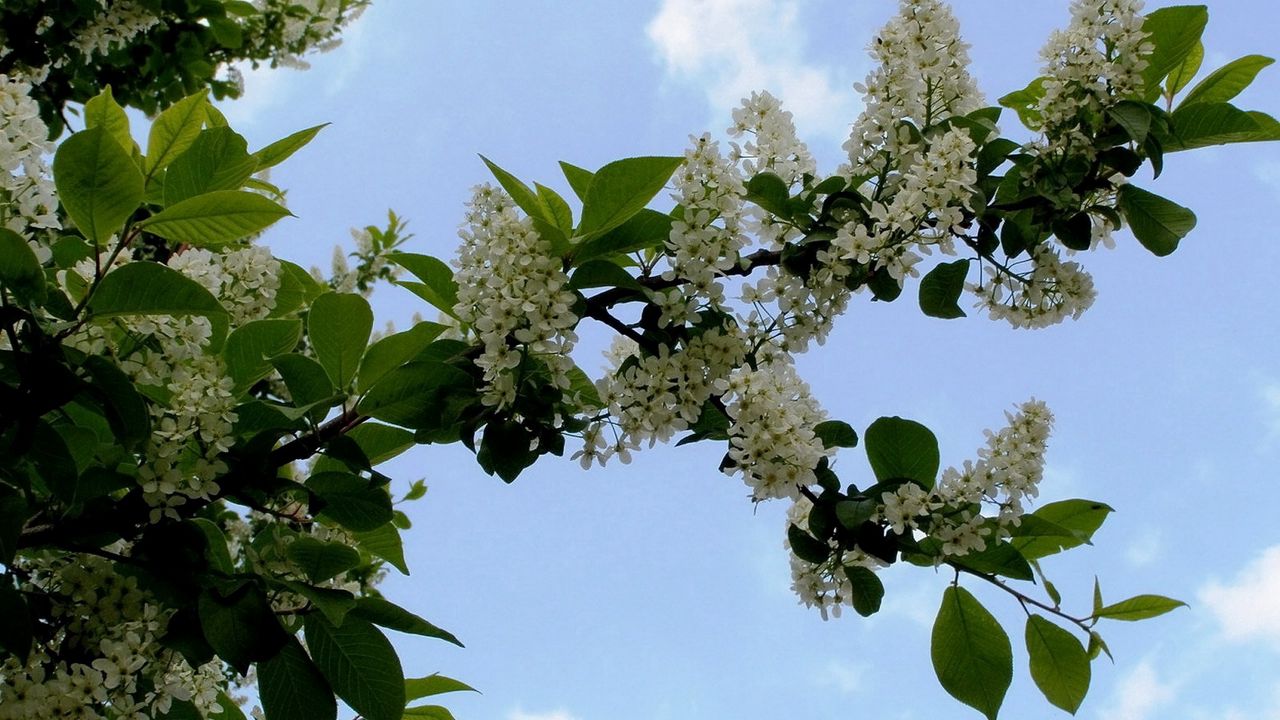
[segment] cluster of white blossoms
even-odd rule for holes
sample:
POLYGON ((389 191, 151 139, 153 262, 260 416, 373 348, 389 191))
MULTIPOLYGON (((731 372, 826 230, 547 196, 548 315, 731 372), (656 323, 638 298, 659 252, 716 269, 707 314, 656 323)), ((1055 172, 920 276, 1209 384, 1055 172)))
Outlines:
POLYGON ((642 353, 634 342, 623 340, 608 354, 615 364, 595 386, 609 414, 609 423, 599 422, 585 432, 584 454, 576 456, 585 466, 594 461, 604 464, 612 455, 670 440, 675 433, 688 429, 698 419, 706 401, 727 391, 729 374, 743 363, 746 350, 743 333, 731 323, 722 327, 710 328, 686 340, 676 349, 662 343, 652 353, 642 353), (616 440, 610 444, 604 437, 606 425, 611 425, 616 433, 616 440))
POLYGON ((297 69, 307 69, 310 65, 301 57, 310 51, 327 52, 342 44, 337 31, 361 16, 369 0, 254 0, 254 4, 268 21, 268 27, 278 27, 284 45, 283 49, 271 47, 269 37, 250 37, 245 40, 251 45, 258 44, 264 49, 274 50, 273 63, 297 69))
POLYGON ((218 701, 224 680, 220 661, 192 668, 181 655, 160 644, 170 618, 137 585, 136 579, 118 574, 104 559, 88 556, 28 562, 30 577, 24 589, 41 595, 51 603, 52 617, 59 622, 59 630, 23 662, 10 655, 0 666, 0 720, 144 720, 169 714, 175 701, 191 702, 203 717, 223 711, 218 701))
MULTIPOLYGON (((793 590, 801 603, 808 607, 816 607, 824 620, 841 617, 843 605, 851 604, 853 589, 843 567, 861 567, 876 571, 884 566, 882 562, 858 549, 838 553, 838 544, 833 540, 828 543, 834 553, 826 563, 815 564, 799 558, 792 552, 789 538, 783 541, 789 555, 793 590)), ((787 523, 802 528, 807 526, 808 518, 813 506, 808 498, 799 495, 787 511, 787 523)))
POLYGON ((876 176, 888 170, 896 159, 909 157, 916 149, 912 136, 899 126, 902 121, 909 120, 922 127, 934 124, 947 117, 967 114, 984 106, 983 97, 968 71, 968 45, 960 39, 958 22, 947 5, 939 0, 901 0, 899 13, 880 32, 868 50, 879 65, 857 89, 864 94, 865 109, 854 123, 850 137, 844 145, 850 164, 841 173, 851 177, 876 176))
POLYGON ((683 215, 673 223, 666 245, 670 267, 663 275, 668 280, 680 278, 686 281, 680 290, 684 294, 716 305, 723 301, 723 287, 718 278, 738 264, 740 250, 747 244, 741 226, 745 192, 742 176, 734 162, 721 155, 718 142, 706 134, 691 138, 693 144, 685 153, 685 161, 673 178, 677 191, 671 196, 683 209, 683 215))
POLYGON ((744 144, 732 143, 731 161, 740 162, 745 176, 750 177, 762 172, 770 172, 778 176, 789 186, 799 182, 805 174, 816 175, 816 163, 806 146, 798 140, 791 113, 782 109, 781 102, 767 91, 755 92, 732 112, 733 124, 728 130, 729 136, 736 139, 751 136, 744 144))
MULTIPOLYGON (((46 158, 53 149, 48 139, 48 128, 40 118, 38 104, 30 97, 31 83, 0 74, 0 226, 21 234, 32 228, 61 228, 56 213, 58 202, 46 158)), ((50 254, 47 249, 32 243, 40 259, 47 260, 50 254)))
POLYGON ((546 364, 552 385, 566 390, 570 385, 568 374, 574 365, 568 355, 577 339, 573 329, 578 320, 571 309, 576 297, 567 289, 568 277, 530 219, 521 216, 509 196, 489 184, 474 187, 472 199, 467 203, 466 225, 458 232, 463 241, 455 260, 458 302, 454 309, 459 319, 475 332, 484 348, 476 363, 484 371, 483 403, 501 408, 515 401, 519 368, 527 352, 546 364))
MULTIPOLYGON (((102 10, 91 23, 77 31, 71 42, 72 46, 85 58, 108 54, 112 51, 128 44, 131 40, 160 24, 161 19, 150 11, 143 3, 136 0, 97 0, 102 10)), ((54 62, 56 66, 76 60, 69 58, 61 58, 54 62)))
POLYGON ((1042 244, 1030 251, 1030 257, 1015 266, 1031 265, 1029 273, 1016 275, 1008 270, 998 269, 982 283, 968 285, 968 289, 978 297, 977 307, 986 309, 992 319, 1002 319, 1019 328, 1042 328, 1059 323, 1068 317, 1079 318, 1094 302, 1096 294, 1091 276, 1075 262, 1063 262, 1054 248, 1042 244))
POLYGON ((741 367, 729 377, 725 408, 730 419, 728 456, 734 463, 725 473, 741 473, 755 501, 799 496, 799 487, 816 483, 815 470, 822 458, 833 454, 815 434, 814 427, 828 418, 810 392, 810 388, 797 374, 793 365, 781 354, 754 369, 741 367))
POLYGON ((1085 130, 1100 120, 1103 111, 1119 100, 1140 95, 1143 89, 1142 71, 1146 68, 1150 46, 1143 31, 1143 0, 1074 0, 1071 7, 1071 21, 1067 29, 1054 31, 1040 54, 1045 64, 1043 70, 1043 95, 1039 102, 1040 127, 1050 148, 1089 152, 1085 130))

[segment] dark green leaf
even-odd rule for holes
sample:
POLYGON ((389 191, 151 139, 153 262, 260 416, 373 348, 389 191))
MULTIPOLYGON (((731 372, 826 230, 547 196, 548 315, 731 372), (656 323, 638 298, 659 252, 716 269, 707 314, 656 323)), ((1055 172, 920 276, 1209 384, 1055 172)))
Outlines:
POLYGON ((951 319, 967 316, 965 312, 960 308, 957 302, 962 292, 969 265, 967 259, 936 265, 921 281, 919 292, 919 305, 924 313, 932 317, 951 319))
POLYGON ((1002 576, 1020 580, 1032 580, 1034 576, 1030 565, 1025 557, 1019 553, 1017 549, 1008 543, 1002 542, 990 542, 983 551, 972 551, 964 555, 951 557, 951 561, 960 566, 982 573, 1002 576))
POLYGON ((878 481, 901 479, 913 480, 927 489, 933 488, 940 464, 940 458, 937 440, 934 434, 922 424, 895 416, 878 418, 866 431, 864 441, 870 463, 878 481))
POLYGON ((642 210, 663 187, 679 165, 683 163, 683 157, 635 157, 611 162, 595 173, 585 199, 579 234, 586 236, 598 235, 619 226, 642 210))
POLYGON ((507 483, 513 482, 523 470, 530 466, 537 458, 539 454, 537 450, 531 449, 535 435, 518 421, 496 418, 486 424, 477 456, 477 461, 483 470, 491 475, 496 474, 507 483))
POLYGON ((283 207, 258 193, 241 190, 216 190, 183 200, 139 223, 138 227, 165 239, 198 247, 216 247, 230 243, 263 230, 291 213, 283 207))
POLYGON ((0 286, 25 301, 40 303, 46 298, 46 279, 41 266, 33 250, 21 236, 7 228, 0 227, 0 286))
POLYGON ((98 318, 139 315, 201 315, 209 318, 213 327, 215 347, 220 347, 225 335, 228 320, 226 312, 215 297, 203 286, 179 272, 156 262, 141 261, 125 264, 106 273, 88 304, 89 313, 98 318))
POLYGON ((836 419, 819 423, 814 428, 814 433, 823 443, 825 448, 840 447, 849 448, 856 447, 858 440, 857 432, 847 423, 836 419))
POLYGON ((340 542, 323 541, 307 536, 300 536, 287 545, 286 554, 288 559, 299 567, 312 582, 323 582, 354 568, 360 564, 360 556, 356 550, 340 542))
POLYGON ((790 219, 790 212, 789 202, 790 196, 787 184, 776 174, 769 172, 762 172, 751 178, 746 185, 747 194, 746 199, 777 216, 790 219))
POLYGON ((642 286, 630 273, 612 261, 601 259, 587 261, 575 270, 570 279, 568 287, 572 289, 581 289, 603 287, 616 287, 640 290, 642 286))
POLYGON ((305 598, 313 607, 321 612, 329 622, 335 625, 341 625, 347 613, 355 607, 356 600, 352 593, 345 590, 313 586, 306 583, 287 580, 278 580, 280 586, 305 598))
POLYGON ((435 338, 446 329, 444 325, 426 321, 417 323, 408 330, 383 337, 368 347, 361 362, 358 375, 357 390, 363 394, 389 371, 408 362, 425 350, 435 338))
POLYGON ((1092 245, 1092 221, 1087 213, 1081 212, 1067 218, 1053 221, 1052 228, 1055 235, 1064 246, 1072 250, 1083 251, 1089 250, 1092 245))
POLYGON ((857 613, 864 617, 869 617, 879 611, 884 593, 884 585, 876 573, 869 569, 861 566, 844 566, 844 572, 850 583, 851 595, 849 599, 857 613))
POLYGON ((875 300, 889 302, 896 300, 902 294, 902 285, 901 281, 892 277, 885 267, 879 267, 867 281, 867 286, 872 292, 875 300))
POLYGON ((317 357, 336 388, 347 389, 359 366, 372 331, 373 315, 368 301, 359 295, 344 293, 324 293, 313 302, 308 317, 307 335, 317 357))
POLYGON ((391 499, 384 487, 372 484, 368 481, 352 474, 339 472, 320 472, 312 475, 306 482, 307 487, 321 499, 322 503, 318 510, 321 517, 328 518, 349 530, 359 532, 373 531, 391 521, 392 515, 391 499))
POLYGON ((381 598, 371 597, 363 597, 357 600, 357 606, 351 613, 383 627, 405 633, 444 640, 463 648, 462 643, 451 633, 440 628, 403 608, 381 598))
POLYGON ((227 538, 221 529, 213 522, 204 518, 195 518, 188 521, 201 531, 205 539, 205 546, 204 555, 208 562, 210 568, 228 575, 234 572, 234 567, 228 546, 227 538))
POLYGON ((170 206, 192 197, 219 190, 239 190, 256 169, 256 162, 249 156, 245 139, 229 128, 212 128, 201 131, 191 146, 173 161, 165 173, 164 180, 164 205, 170 206))
POLYGON ((474 393, 471 377, 457 368, 440 362, 423 360, 409 363, 391 370, 368 391, 359 405, 360 412, 386 422, 408 428, 436 428, 452 424, 456 418, 447 416, 460 410, 458 403, 466 403, 474 393))
POLYGON ((1176 250, 1180 239, 1186 236, 1196 225, 1196 217, 1192 211, 1167 199, 1131 185, 1123 185, 1118 192, 1118 208, 1123 214, 1134 234, 1141 244, 1157 256, 1166 256, 1176 250))
POLYGON ((415 720, 419 719, 434 720, 455 720, 455 718, 449 710, 441 706, 429 705, 406 708, 403 714, 404 720, 415 720))
POLYGON ((367 720, 400 720, 405 703, 405 687, 402 667, 394 649, 384 635, 374 625, 357 617, 348 616, 341 626, 335 626, 317 613, 305 617, 304 629, 308 647, 317 666, 337 695, 367 720))
POLYGON ((1107 111, 1109 115, 1125 132, 1131 140, 1139 145, 1145 142, 1152 120, 1150 106, 1136 101, 1125 100, 1118 103, 1107 111))
POLYGON ((17 550, 18 542, 21 532, 30 514, 30 509, 24 497, 1 486, 0 487, 0 564, 7 566, 12 562, 17 550))
POLYGON ((306 270, 291 262, 279 260, 281 265, 280 284, 276 293, 275 302, 269 317, 286 317, 310 302, 328 289, 320 284, 306 270))
POLYGON ((1170 115, 1171 134, 1161 138, 1166 151, 1171 152, 1223 144, 1272 141, 1280 139, 1280 124, 1272 117, 1262 113, 1243 111, 1227 103, 1212 103, 1204 102, 1180 108, 1170 115))
POLYGON ((257 670, 259 693, 266 720, 336 720, 337 708, 334 693, 323 675, 296 639, 290 637, 279 653, 273 657, 258 664, 257 670))
POLYGON ((27 605, 21 594, 12 584, 8 576, 0 576, 0 615, 4 620, 0 625, 0 647, 17 657, 21 662, 25 663, 29 655, 33 641, 33 629, 27 605))
POLYGON ((202 592, 199 599, 198 611, 203 634, 218 656, 242 674, 247 672, 251 663, 271 658, 279 651, 287 636, 281 627, 266 597, 255 584, 245 583, 225 597, 212 590, 202 592))
POLYGON ((143 200, 143 177, 137 166, 116 140, 104 128, 91 128, 75 134, 63 141, 55 155, 53 166, 55 184, 61 205, 81 232, 95 244, 102 245, 121 229, 143 200))
POLYGON ((255 161, 258 170, 269 168, 282 162, 311 141, 329 123, 325 123, 311 128, 296 132, 257 151, 251 156, 255 161))
POLYGON ((1086 696, 1091 680, 1090 662, 1085 649, 1071 633, 1039 615, 1031 615, 1026 622, 1025 640, 1029 658, 1030 672, 1035 683, 1050 703, 1074 715, 1086 696))
POLYGON ((1227 103, 1250 85, 1261 70, 1274 63, 1274 58, 1258 55, 1249 55, 1237 59, 1216 70, 1192 88, 1179 105, 1179 109, 1198 103, 1227 103))
POLYGON ((1143 594, 1104 607, 1095 611, 1094 617, 1126 621, 1137 621, 1155 617, 1169 612, 1177 608, 1186 606, 1185 602, 1162 596, 1150 594, 1143 594))
POLYGON ((831 548, 824 542, 815 538, 794 524, 789 524, 787 536, 792 552, 800 559, 811 563, 818 564, 825 562, 831 555, 831 548))
POLYGON ((1012 649, 1007 635, 993 616, 964 587, 952 586, 946 589, 932 632, 931 651, 933 666, 943 688, 959 701, 978 710, 990 720, 995 720, 1012 680, 1012 649))

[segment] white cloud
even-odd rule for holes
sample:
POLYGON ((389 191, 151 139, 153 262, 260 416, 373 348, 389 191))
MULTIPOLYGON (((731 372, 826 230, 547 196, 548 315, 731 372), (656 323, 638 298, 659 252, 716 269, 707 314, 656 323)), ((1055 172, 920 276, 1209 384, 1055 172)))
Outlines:
POLYGON ((1116 684, 1110 705, 1099 713, 1101 720, 1147 720, 1156 716, 1155 711, 1173 699, 1175 689, 1172 683, 1162 682, 1148 659, 1143 661, 1116 684))
POLYGON ((825 687, 831 687, 843 694, 854 694, 865 689, 865 681, 869 668, 864 664, 856 664, 840 660, 830 660, 818 677, 818 685, 825 687))
POLYGON ((670 75, 703 86, 708 101, 725 127, 729 126, 729 111, 753 91, 769 90, 794 114, 799 134, 804 137, 820 134, 828 138, 844 139, 860 105, 850 82, 835 81, 829 68, 808 62, 802 57, 807 38, 797 18, 798 0, 663 0, 660 10, 646 29, 670 75))
POLYGON ((1215 580, 1211 582, 1200 591, 1199 598, 1216 615, 1226 639, 1236 641, 1264 640, 1273 643, 1276 649, 1280 650, 1280 591, 1280 544, 1267 549, 1241 571, 1231 583, 1224 585, 1215 580))
POLYGON ((577 718, 562 708, 546 712, 526 712, 518 707, 510 712, 506 715, 507 720, 577 720, 577 718))
POLYGON ((1159 529, 1152 527, 1145 527, 1131 541, 1125 552, 1126 561, 1135 566, 1148 565, 1159 557, 1162 549, 1162 536, 1159 529))

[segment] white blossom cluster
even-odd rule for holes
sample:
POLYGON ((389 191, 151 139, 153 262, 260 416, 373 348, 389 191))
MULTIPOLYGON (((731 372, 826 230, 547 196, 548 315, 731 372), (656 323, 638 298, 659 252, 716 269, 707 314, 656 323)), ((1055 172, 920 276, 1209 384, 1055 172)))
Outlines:
POLYGON ((1038 105, 1041 127, 1050 149, 1070 149, 1089 152, 1086 130, 1100 120, 1102 112, 1116 101, 1142 94, 1142 71, 1146 68, 1150 46, 1143 31, 1143 0, 1074 0, 1071 6, 1071 21, 1066 29, 1054 31, 1040 54, 1044 62, 1043 95, 1038 105))
POLYGON ((645 443, 649 446, 668 441, 675 433, 688 429, 698 418, 705 403, 728 389, 728 378, 733 369, 743 363, 746 349, 743 334, 734 324, 707 329, 674 348, 662 343, 654 353, 642 353, 635 343, 625 339, 614 346, 609 355, 614 364, 605 377, 596 383, 597 390, 609 414, 609 421, 595 423, 584 432, 584 449, 573 457, 587 467, 594 461, 602 465, 615 454, 626 462, 629 452, 645 443), (617 437, 610 443, 605 436, 610 425, 617 437))
POLYGON ((0 720, 146 720, 168 714, 174 701, 191 702, 203 716, 223 711, 218 696, 224 682, 220 663, 214 661, 193 669, 181 655, 160 644, 170 617, 137 586, 137 579, 120 575, 103 559, 85 556, 73 559, 29 561, 30 580, 24 589, 42 594, 52 603, 52 615, 61 627, 48 642, 35 649, 25 663, 10 655, 0 666, 0 720))
MULTIPOLYGON (((70 43, 85 59, 108 54, 112 51, 126 45, 134 38, 160 24, 161 20, 137 0, 98 0, 102 12, 89 24, 77 32, 70 43)), ((59 66, 66 62, 75 62, 69 58, 61 58, 54 63, 59 66)))
POLYGON ((1068 317, 1078 318, 1093 304, 1096 294, 1091 276, 1076 262, 1063 262, 1055 249, 1042 244, 1030 251, 1029 262, 1031 266, 1029 273, 1016 275, 1003 269, 998 270, 982 284, 969 284, 968 289, 978 297, 977 307, 986 309, 992 319, 1002 319, 1019 328, 1041 328, 1056 324, 1068 317))
POLYGON ((342 44, 337 31, 361 16, 369 0, 254 0, 254 4, 268 20, 268 26, 279 26, 284 49, 269 47, 270 40, 266 37, 246 37, 246 43, 262 45, 262 50, 274 50, 273 63, 298 69, 306 69, 311 66, 301 57, 310 51, 327 52, 342 44))
POLYGON ((762 172, 770 172, 778 176, 789 186, 799 182, 805 174, 816 175, 816 164, 806 145, 798 140, 791 113, 782 109, 781 102, 767 91, 752 93, 750 97, 744 99, 742 105, 732 111, 733 124, 728 130, 729 136, 736 139, 751 136, 744 144, 732 143, 731 161, 739 162, 746 177, 750 177, 762 172))
MULTIPOLYGON (((816 607, 824 620, 841 617, 843 605, 851 604, 852 590, 850 581, 844 571, 843 567, 863 567, 873 571, 879 570, 884 565, 878 560, 857 549, 846 551, 840 556, 833 552, 833 557, 823 564, 814 564, 797 557, 791 550, 790 540, 786 539, 783 544, 789 555, 793 590, 801 603, 808 607, 816 607)), ((808 498, 799 495, 787 511, 787 523, 805 529, 813 504, 808 498)), ((830 540, 832 551, 838 550, 836 543, 830 540)))
POLYGON ((815 469, 822 458, 833 454, 815 434, 814 427, 828 418, 810 392, 809 386, 796 373, 794 366, 780 356, 754 369, 742 366, 730 376, 726 397, 726 411, 730 419, 728 454, 734 465, 725 471, 730 474, 741 473, 755 501, 799 496, 799 487, 816 484, 815 469))
MULTIPOLYGON (((31 83, 0 74, 0 225, 20 234, 28 232, 30 228, 61 228, 56 213, 58 202, 46 158, 53 146, 48 140, 48 128, 40 118, 38 104, 30 97, 31 83)), ((47 260, 51 253, 48 249, 30 240, 40 260, 47 260)))
POLYGON ((849 140, 844 144, 850 163, 844 174, 854 177, 879 175, 894 158, 908 156, 914 150, 912 138, 899 124, 908 119, 923 128, 951 116, 967 114, 984 106, 983 96, 968 72, 968 45, 960 39, 958 22, 947 5, 939 0, 901 0, 899 13, 880 32, 868 51, 879 64, 856 89, 864 94, 865 109, 855 122, 849 140))
POLYGON ((528 218, 521 217, 510 197, 488 184, 477 186, 467 206, 466 225, 458 232, 463 241, 454 264, 459 291, 455 314, 477 334, 484 348, 476 363, 484 372, 483 403, 501 408, 515 401, 518 377, 516 373, 526 352, 540 358, 550 371, 552 384, 565 390, 570 387, 568 373, 574 365, 568 355, 577 339, 573 329, 579 319, 570 310, 576 298, 567 288, 567 277, 559 261, 528 218))
POLYGON ((715 304, 723 301, 723 284, 717 279, 738 264, 740 250, 747 244, 741 226, 745 192, 742 176, 734 162, 722 156, 718 143, 707 134, 691 138, 693 144, 685 153, 685 162, 673 177, 677 189, 672 198, 683 207, 683 216, 674 222, 666 243, 670 267, 662 276, 670 281, 678 277, 686 281, 681 290, 685 295, 715 304))

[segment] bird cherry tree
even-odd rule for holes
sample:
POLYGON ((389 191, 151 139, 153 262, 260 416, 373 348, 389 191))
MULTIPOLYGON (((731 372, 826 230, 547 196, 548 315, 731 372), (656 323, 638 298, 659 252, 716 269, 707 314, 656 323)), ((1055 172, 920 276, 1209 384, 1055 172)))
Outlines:
POLYGON ((878 612, 885 596, 880 573, 915 567, 950 572, 932 634, 937 679, 953 697, 994 719, 1012 679, 1013 642, 965 585, 993 584, 1026 612, 1025 643, 1032 680, 1050 703, 1074 714, 1088 691, 1092 661, 1108 651, 1098 623, 1153 618, 1182 604, 1154 594, 1107 602, 1095 582, 1092 607, 1066 607, 1041 561, 1088 542, 1111 510, 1102 500, 1078 499, 1035 506, 1053 414, 1034 398, 1015 405, 972 458, 943 469, 935 433, 913 420, 883 416, 861 432, 825 414, 792 360, 823 340, 851 302, 915 294, 924 315, 963 318, 962 298, 1014 328, 1039 328, 1083 315, 1096 296, 1079 258, 1125 228, 1154 255, 1169 255, 1196 224, 1191 211, 1129 182, 1147 164, 1157 177, 1168 154, 1216 144, 1280 140, 1280 123, 1230 104, 1270 59, 1247 55, 1198 80, 1205 7, 1171 7, 1143 15, 1139 0, 1075 0, 1068 26, 1048 39, 1039 78, 990 104, 977 89, 955 18, 940 0, 906 1, 870 47, 879 65, 860 87, 866 107, 853 124, 844 165, 822 174, 777 98, 756 92, 734 112, 727 140, 697 134, 683 156, 626 158, 592 171, 563 163, 576 202, 489 164, 498 184, 475 187, 452 262, 409 251, 402 221, 358 231, 354 267, 341 256, 331 277, 316 277, 254 241, 289 210, 263 173, 306 145, 318 126, 252 151, 208 100, 222 61, 294 57, 334 36, 360 2, 118 2, 6 4, 37 29, 18 43, 7 34, 1 58, 0 289, 0 612, 0 718, 245 718, 243 688, 256 689, 250 714, 272 720, 336 718, 339 699, 368 720, 452 717, 428 697, 469 687, 444 675, 405 673, 385 629, 459 641, 377 591, 388 570, 407 572, 400 533, 410 524, 397 505, 423 496, 421 481, 396 494, 378 466, 415 445, 464 443, 483 470, 509 482, 545 454, 601 466, 663 441, 722 443, 721 471, 744 481, 754 501, 789 501, 785 535, 796 596, 824 617, 878 612), (367 293, 392 280, 440 312, 439 320, 376 336, 367 293), (116 71, 143 63, 163 37, 204 48, 206 66, 117 81, 116 71), (592 380, 573 360, 577 328, 588 319, 615 332, 610 371, 592 380), (156 114, 141 147, 119 98, 156 114), (1023 144, 1000 135, 1005 108, 1036 136, 1023 144), (81 128, 50 142, 51 121, 74 109, 81 128), (840 463, 860 443, 869 464, 840 463), (667 187, 673 207, 650 207, 667 187))

